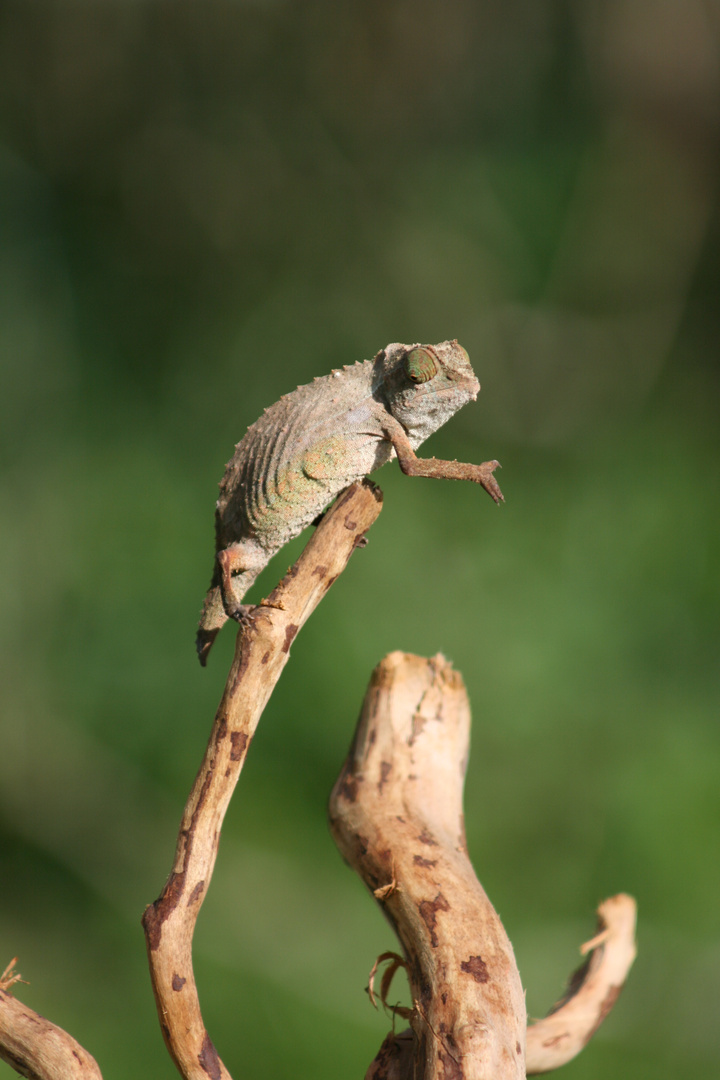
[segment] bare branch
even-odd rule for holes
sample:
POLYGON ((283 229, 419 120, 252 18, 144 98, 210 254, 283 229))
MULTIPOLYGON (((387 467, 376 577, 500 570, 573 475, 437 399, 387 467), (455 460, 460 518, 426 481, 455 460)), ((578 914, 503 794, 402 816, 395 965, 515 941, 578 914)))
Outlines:
MULTIPOLYGON (((32 1080, 102 1080, 102 1075, 93 1057, 66 1032, 20 1002, 3 987, 0 991, 0 1058, 21 1075, 32 1080)), ((3 974, 6 986, 21 980, 11 973, 15 960, 3 974)))
POLYGON ((228 1080, 229 1073, 221 1061, 203 1023, 192 965, 192 941, 195 924, 214 869, 222 823, 260 716, 287 661, 292 640, 342 570, 381 510, 382 495, 377 487, 366 479, 345 491, 322 520, 298 561, 267 600, 253 611, 249 624, 239 631, 234 658, 204 758, 184 812, 172 872, 158 900, 147 908, 143 917, 152 979, 162 1031, 169 1051, 182 1076, 190 1080, 228 1080))
POLYGON ((367 1075, 402 1080, 409 1076, 431 1080, 458 1080, 465 1075, 481 1080, 523 1080, 526 1019, 524 996, 510 943, 499 919, 473 871, 466 850, 462 806, 462 788, 468 753, 470 713, 462 678, 441 655, 429 660, 395 651, 373 673, 349 757, 333 790, 329 808, 332 833, 347 862, 360 874, 398 934, 406 958, 412 998, 411 1033, 388 1037, 367 1075))
MULTIPOLYGON (((373 672, 351 750, 330 799, 330 821, 335 840, 347 861, 359 873, 395 929, 403 947, 412 996, 411 1029, 388 1035, 365 1080, 452 1080, 471 1075, 478 1080, 514 1080, 552 1070, 572 1059, 587 1043, 615 1003, 634 958, 635 901, 619 894, 598 908, 599 933, 582 948, 589 957, 550 1016, 526 1029, 524 998, 511 947, 501 923, 474 874, 467 855, 462 814, 462 791, 469 741, 469 709, 462 679, 440 655, 431 660, 393 652, 373 672)), ((371 998, 378 963, 391 961, 381 984, 380 998, 385 1005, 390 982, 402 961, 388 952, 379 958, 371 974, 371 998)), ((408 1010, 395 1008, 396 1015, 408 1016, 408 1010)))
POLYGON ((636 904, 633 898, 625 894, 619 894, 604 901, 598 908, 598 934, 580 949, 583 954, 590 954, 585 964, 572 976, 566 993, 547 1017, 529 1026, 527 1033, 527 1075, 538 1075, 555 1069, 573 1059, 587 1044, 611 1010, 620 993, 636 955, 635 938, 636 904))

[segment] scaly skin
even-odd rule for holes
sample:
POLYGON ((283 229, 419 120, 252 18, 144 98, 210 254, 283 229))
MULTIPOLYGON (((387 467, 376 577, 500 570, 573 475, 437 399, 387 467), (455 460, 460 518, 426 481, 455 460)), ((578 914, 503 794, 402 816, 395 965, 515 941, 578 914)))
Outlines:
POLYGON ((197 633, 197 651, 203 667, 217 633, 230 616, 241 621, 248 609, 242 606, 242 598, 273 555, 314 520, 341 491, 396 456, 405 474, 470 480, 481 484, 497 503, 504 499, 492 471, 499 466, 495 460, 478 465, 417 458, 414 450, 467 402, 475 399, 480 388, 464 349, 454 340, 431 346, 390 344, 371 361, 360 362, 297 388, 266 410, 238 445, 222 479, 216 509, 216 558, 211 586, 206 597, 197 633))

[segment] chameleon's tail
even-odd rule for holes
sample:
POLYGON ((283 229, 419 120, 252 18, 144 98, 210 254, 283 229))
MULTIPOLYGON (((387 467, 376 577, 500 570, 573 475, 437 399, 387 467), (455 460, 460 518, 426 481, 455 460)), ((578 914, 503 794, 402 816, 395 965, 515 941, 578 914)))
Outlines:
POLYGON ((216 586, 210 589, 206 596, 198 628, 196 639, 196 646, 200 664, 204 667, 207 661, 207 657, 217 634, 228 618, 223 605, 220 587, 216 586))

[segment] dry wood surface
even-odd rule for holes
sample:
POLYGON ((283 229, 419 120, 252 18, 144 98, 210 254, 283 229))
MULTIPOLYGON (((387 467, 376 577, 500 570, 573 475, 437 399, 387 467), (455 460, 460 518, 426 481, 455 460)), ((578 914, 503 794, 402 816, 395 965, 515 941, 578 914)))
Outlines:
POLYGON ((193 972, 192 940, 197 917, 211 878, 216 859, 222 823, 261 714, 287 662, 292 641, 348 561, 381 510, 382 494, 374 484, 366 480, 347 489, 325 515, 296 564, 264 603, 256 608, 249 623, 238 634, 235 655, 203 760, 183 815, 172 872, 159 899, 147 908, 143 918, 152 980, 163 1037, 181 1075, 189 1080, 229 1080, 230 1075, 221 1060, 204 1025, 193 972))
POLYGON ((443 1080, 522 1080, 525 1076, 524 1057, 526 1018, 524 995, 510 942, 468 859, 461 800, 469 746, 470 710, 462 678, 442 656, 426 659, 396 651, 388 656, 373 672, 349 757, 330 798, 330 817, 332 833, 345 858, 366 882, 397 933, 403 949, 412 1000, 410 1021, 414 1038, 397 1047, 387 1039, 367 1075, 378 1080, 388 1075, 443 1080))
MULTIPOLYGON (((510 942, 468 859, 463 822, 462 794, 469 747, 470 713, 462 678, 442 656, 426 659, 396 651, 385 658, 373 673, 350 752, 330 799, 330 825, 341 852, 367 885, 398 935, 404 955, 384 954, 378 961, 387 964, 378 995, 386 1004, 394 972, 404 967, 410 985, 411 1007, 393 1010, 412 1024, 397 1036, 391 1031, 369 1069, 365 1080, 512 1080, 552 1070, 572 1059, 586 1045, 617 999, 635 955, 635 902, 624 894, 609 899, 598 908, 598 934, 582 948, 589 957, 549 1016, 527 1028, 524 995, 510 942)), ((375 967, 368 990, 374 1001, 375 967)))
POLYGON ((0 1058, 21 1075, 33 1080, 102 1080, 100 1069, 92 1056, 68 1033, 16 999, 9 991, 11 986, 24 980, 13 970, 16 960, 12 960, 0 977, 0 1058))

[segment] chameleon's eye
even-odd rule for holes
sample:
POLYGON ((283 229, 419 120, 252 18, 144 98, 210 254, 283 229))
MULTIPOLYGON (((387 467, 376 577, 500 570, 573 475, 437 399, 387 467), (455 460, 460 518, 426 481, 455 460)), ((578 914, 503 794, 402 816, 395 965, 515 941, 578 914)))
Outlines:
POLYGON ((434 355, 426 348, 417 347, 409 351, 405 358, 405 367, 408 377, 413 381, 419 383, 427 382, 434 377, 438 370, 438 364, 434 355))

